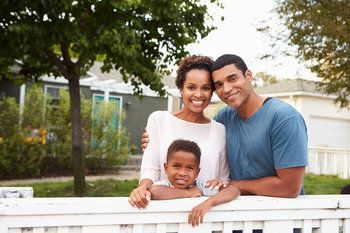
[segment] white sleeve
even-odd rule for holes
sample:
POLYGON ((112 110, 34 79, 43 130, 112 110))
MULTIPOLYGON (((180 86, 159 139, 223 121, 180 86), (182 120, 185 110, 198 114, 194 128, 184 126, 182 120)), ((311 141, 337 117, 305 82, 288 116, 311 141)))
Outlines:
POLYGON ((150 140, 147 147, 144 152, 143 155, 140 172, 140 181, 146 178, 150 179, 154 182, 159 180, 160 178, 160 157, 158 144, 159 140, 159 119, 157 112, 153 112, 149 117, 148 119, 147 126, 146 130, 149 135, 150 140))
POLYGON ((221 135, 218 135, 218 136, 223 139, 221 141, 223 142, 219 154, 219 178, 224 181, 229 181, 229 169, 227 160, 226 145, 226 136, 225 129, 223 126, 223 131, 224 132, 220 131, 221 135))

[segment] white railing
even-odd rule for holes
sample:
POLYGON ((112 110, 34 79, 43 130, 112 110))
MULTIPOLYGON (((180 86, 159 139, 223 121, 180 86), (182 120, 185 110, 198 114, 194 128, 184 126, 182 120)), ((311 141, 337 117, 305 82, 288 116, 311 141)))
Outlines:
POLYGON ((165 201, 152 201, 146 209, 142 210, 135 209, 129 205, 126 197, 116 198, 46 198, 0 199, 0 233, 113 233, 169 232, 176 233, 198 232, 205 233, 230 233, 234 230, 239 230, 245 233, 252 233, 254 229, 262 229, 264 233, 292 233, 294 228, 301 228, 303 233, 336 233, 340 232, 350 233, 350 196, 344 195, 308 195, 292 199, 255 196, 243 196, 232 202, 217 206, 205 215, 204 223, 198 227, 193 228, 187 224, 188 214, 192 207, 203 201, 206 197, 171 200, 165 201))
POLYGON ((319 175, 336 175, 344 179, 350 179, 350 149, 331 148, 323 147, 309 147, 309 165, 307 168, 307 172, 319 175))

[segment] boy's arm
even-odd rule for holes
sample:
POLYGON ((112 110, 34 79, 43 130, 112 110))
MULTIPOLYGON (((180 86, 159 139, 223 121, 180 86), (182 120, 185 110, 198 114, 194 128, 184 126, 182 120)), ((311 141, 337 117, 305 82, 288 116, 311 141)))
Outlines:
POLYGON ((151 199, 158 200, 162 200, 180 198, 185 198, 201 196, 201 191, 197 188, 199 187, 194 186, 188 189, 179 189, 163 185, 154 185, 149 188, 149 190, 151 194, 151 199))
POLYGON ((231 201, 235 199, 240 196, 240 192, 235 186, 231 185, 226 188, 222 189, 220 192, 213 196, 209 198, 200 204, 194 207, 191 211, 188 217, 188 223, 192 225, 192 227, 198 226, 200 224, 198 223, 203 223, 203 219, 204 215, 205 214, 214 206, 231 201))

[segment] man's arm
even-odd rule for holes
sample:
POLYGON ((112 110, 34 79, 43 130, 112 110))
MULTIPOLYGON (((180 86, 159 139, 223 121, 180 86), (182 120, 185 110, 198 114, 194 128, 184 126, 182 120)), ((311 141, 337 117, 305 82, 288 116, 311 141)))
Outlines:
POLYGON ((158 200, 174 199, 178 198, 182 198, 197 197, 202 195, 200 189, 199 191, 198 187, 194 186, 188 189, 179 189, 163 185, 154 185, 149 188, 149 190, 151 194, 151 199, 158 200))
POLYGON ((301 189, 303 185, 303 180, 305 172, 305 166, 301 167, 295 167, 276 170, 277 172, 277 177, 266 177, 254 180, 233 180, 229 183, 236 186, 242 194, 250 195, 248 194, 258 195, 280 197, 297 197, 300 193, 301 189))

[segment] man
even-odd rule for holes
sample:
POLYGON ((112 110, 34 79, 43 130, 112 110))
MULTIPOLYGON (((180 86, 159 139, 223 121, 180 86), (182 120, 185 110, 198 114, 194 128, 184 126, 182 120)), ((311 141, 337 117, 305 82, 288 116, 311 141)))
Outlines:
MULTIPOLYGON (((235 185, 243 195, 260 195, 280 197, 295 197, 303 193, 303 180, 307 163, 307 130, 302 116, 291 106, 277 99, 258 96, 254 91, 251 83, 253 79, 252 73, 247 67, 245 63, 238 55, 227 54, 218 58, 212 66, 212 76, 215 86, 216 92, 220 99, 228 105, 215 116, 215 120, 225 125, 226 133, 226 148, 230 172, 231 184, 235 185)), ((147 134, 143 134, 142 147, 146 146, 148 141, 147 134)))
POLYGON ((216 115, 215 120, 225 125, 226 133, 227 154, 230 171, 231 184, 235 185, 244 194, 250 194, 283 197, 295 197, 303 193, 303 181, 307 159, 307 130, 302 116, 293 108, 287 104, 277 99, 258 96, 254 91, 251 84, 253 77, 243 60, 239 56, 229 54, 219 57, 212 66, 212 76, 215 86, 216 92, 220 99, 228 105, 216 115))

